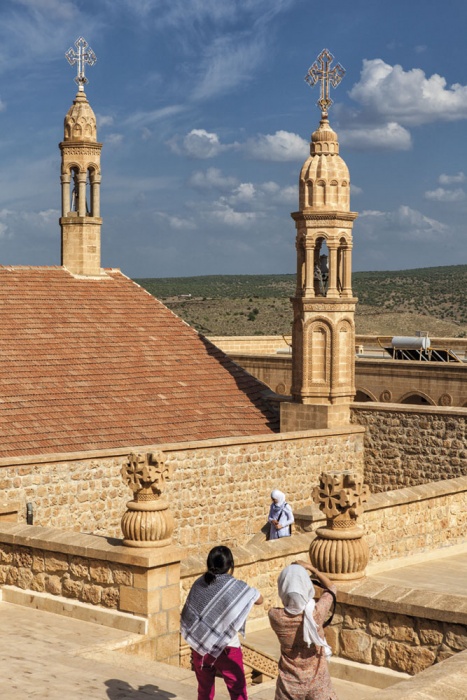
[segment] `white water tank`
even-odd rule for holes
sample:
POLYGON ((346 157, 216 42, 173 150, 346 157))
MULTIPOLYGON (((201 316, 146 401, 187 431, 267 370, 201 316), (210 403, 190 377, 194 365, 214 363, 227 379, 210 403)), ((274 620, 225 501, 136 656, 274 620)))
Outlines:
POLYGON ((396 336, 392 338, 391 345, 392 347, 397 349, 418 350, 427 350, 430 348, 431 342, 429 338, 424 336, 420 337, 412 336, 396 336))

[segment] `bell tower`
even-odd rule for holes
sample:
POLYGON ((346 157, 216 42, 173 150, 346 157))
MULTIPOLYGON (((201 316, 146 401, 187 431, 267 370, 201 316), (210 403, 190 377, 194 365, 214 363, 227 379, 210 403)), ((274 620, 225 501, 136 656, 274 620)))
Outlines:
POLYGON ((61 264, 73 274, 87 276, 101 276, 101 245, 100 186, 101 180, 100 157, 102 144, 97 142, 96 118, 88 102, 83 86, 88 82, 84 72, 85 64, 92 65, 96 62, 95 54, 81 36, 75 43, 76 52, 71 47, 65 56, 71 65, 77 64, 78 72, 75 81, 78 85, 78 92, 64 120, 64 139, 59 145, 61 152, 61 168, 62 214, 60 219, 61 233, 61 264))
POLYGON ((355 394, 354 379, 355 329, 354 316, 357 299, 353 297, 351 282, 352 227, 358 213, 350 211, 350 184, 348 168, 339 154, 338 137, 331 127, 328 118, 328 111, 332 101, 329 96, 329 84, 336 88, 346 71, 338 64, 331 70, 333 56, 325 48, 310 68, 305 79, 312 86, 321 81, 321 96, 317 103, 321 110, 321 118, 318 129, 312 134, 309 157, 302 167, 299 184, 299 211, 291 214, 296 226, 297 282, 295 296, 291 299, 293 307, 292 356, 292 403, 281 403, 281 431, 344 426, 350 423, 350 405, 355 394))

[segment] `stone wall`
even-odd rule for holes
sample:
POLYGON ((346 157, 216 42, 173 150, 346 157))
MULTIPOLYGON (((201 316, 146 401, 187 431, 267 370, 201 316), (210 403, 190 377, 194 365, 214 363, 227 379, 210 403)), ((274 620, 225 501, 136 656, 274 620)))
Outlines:
POLYGON ((261 355, 276 354, 277 350, 286 351, 290 350, 292 336, 210 336, 209 340, 227 354, 234 353, 259 354, 261 355))
POLYGON ((352 422, 365 427, 365 479, 373 492, 388 490, 467 475, 467 409, 421 407, 396 405, 360 403, 352 405, 352 422))
MULTIPOLYGON (((467 476, 445 481, 440 481, 408 488, 372 494, 365 506, 365 511, 359 522, 364 528, 370 552, 369 570, 380 562, 388 562, 395 559, 413 558, 417 555, 464 543, 467 529, 467 476)), ((317 528, 325 525, 325 518, 316 505, 313 504, 295 512, 295 524, 297 532, 314 532, 317 528)))
POLYGON ((120 476, 121 467, 127 455, 134 451, 164 451, 167 464, 174 467, 172 481, 166 486, 164 497, 168 500, 175 519, 174 542, 195 550, 222 543, 232 546, 244 544, 260 531, 267 519, 271 490, 276 487, 281 488, 294 508, 301 508, 310 501, 311 490, 323 469, 347 468, 361 473, 363 469, 363 431, 358 425, 345 429, 308 431, 300 433, 222 439, 192 443, 138 447, 107 452, 49 456, 27 461, 18 458, 0 461, 0 486, 4 501, 19 502, 21 519, 25 520, 26 502, 34 505, 34 524, 119 537, 121 518, 132 495, 120 476))
POLYGON ((442 661, 467 648, 467 625, 416 617, 367 608, 338 604, 332 624, 326 630, 326 638, 336 655, 354 661, 388 668, 413 675, 438 662, 442 661))
POLYGON ((149 651, 154 659, 179 665, 180 562, 187 552, 175 546, 142 549, 122 546, 121 540, 74 533, 51 528, 6 523, 0 523, 0 581, 2 600, 124 629, 144 635, 139 644, 143 650, 149 651))
POLYGON ((37 592, 43 592, 72 599, 86 603, 115 609, 119 609, 120 601, 120 585, 132 585, 132 571, 127 567, 98 560, 87 559, 77 556, 14 545, 0 544, 0 585, 10 585, 37 592))

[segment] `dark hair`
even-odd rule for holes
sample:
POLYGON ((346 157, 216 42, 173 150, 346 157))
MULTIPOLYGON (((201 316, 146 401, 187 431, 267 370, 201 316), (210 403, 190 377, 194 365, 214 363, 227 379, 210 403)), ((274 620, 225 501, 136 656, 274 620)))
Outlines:
POLYGON ((229 572, 233 573, 234 567, 234 559, 231 551, 228 547, 220 545, 213 548, 209 553, 207 559, 207 571, 204 575, 204 579, 207 584, 213 583, 217 575, 223 574, 229 572))

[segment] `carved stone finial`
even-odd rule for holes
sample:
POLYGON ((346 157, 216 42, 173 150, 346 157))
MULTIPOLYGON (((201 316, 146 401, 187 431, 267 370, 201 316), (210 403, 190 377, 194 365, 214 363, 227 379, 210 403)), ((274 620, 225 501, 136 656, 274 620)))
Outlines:
POLYGON ((170 480, 172 470, 170 466, 166 465, 163 453, 131 453, 122 467, 121 474, 124 482, 130 487, 134 495, 133 500, 127 503, 127 510, 122 518, 121 526, 124 537, 123 543, 128 546, 141 547, 158 547, 170 544, 174 525, 173 517, 167 502, 160 498, 165 482, 170 480))
POLYGON ((319 485, 313 489, 312 494, 313 499, 327 519, 327 527, 333 528, 338 527, 355 527, 358 516, 362 514, 369 495, 369 488, 363 481, 362 477, 349 471, 321 473, 319 485))
POLYGON ((328 574, 332 580, 350 580, 362 578, 369 558, 369 552, 362 528, 357 525, 357 517, 362 514, 369 495, 369 489, 360 475, 347 471, 321 473, 319 484, 312 490, 312 497, 326 517, 327 521, 326 527, 318 528, 316 532, 316 538, 312 543, 310 549, 310 557, 314 566, 328 574))
POLYGON ((170 480, 171 474, 171 468, 166 465, 163 453, 131 453, 128 458, 128 461, 124 463, 121 470, 121 474, 124 481, 130 488, 133 491, 135 500, 154 500, 160 497, 165 481, 170 480), (143 494, 147 498, 140 499, 143 494))

